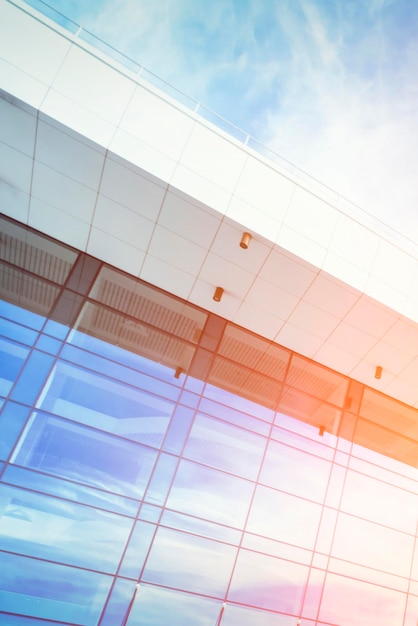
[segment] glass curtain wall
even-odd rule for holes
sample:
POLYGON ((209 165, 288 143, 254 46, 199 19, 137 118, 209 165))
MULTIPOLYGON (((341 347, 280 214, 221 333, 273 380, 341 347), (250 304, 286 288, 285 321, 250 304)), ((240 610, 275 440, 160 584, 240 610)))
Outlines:
MULTIPOLYGON (((413 431, 397 433, 391 456, 383 453, 386 439, 377 436, 375 450, 367 443, 366 426, 389 437, 392 430, 369 418, 375 405, 390 415, 395 411, 389 400, 336 374, 198 309, 45 238, 7 222, 0 306, 0 559, 0 621, 2 625, 133 626, 315 626, 415 626, 418 613, 418 486, 413 431), (50 256, 40 260, 39 250, 47 251, 50 256)), ((407 408, 399 406, 397 416, 409 424, 407 408)))

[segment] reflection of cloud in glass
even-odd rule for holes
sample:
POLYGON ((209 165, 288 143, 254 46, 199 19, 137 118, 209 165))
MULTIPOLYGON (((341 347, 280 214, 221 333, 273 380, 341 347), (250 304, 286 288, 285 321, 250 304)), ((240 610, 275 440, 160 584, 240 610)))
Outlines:
POLYGON ((173 410, 173 404, 144 391, 116 381, 112 381, 97 373, 73 365, 59 363, 54 369, 46 385, 37 407, 102 430, 151 445, 160 446, 173 410))
POLYGON ((36 413, 32 417, 15 451, 12 462, 67 478, 117 493, 141 498, 156 457, 155 451, 135 443, 113 437, 78 424, 36 413))
MULTIPOLYGON (((197 415, 185 449, 185 455, 203 463, 252 479, 256 478, 266 442, 265 438, 232 425, 203 415, 197 415)), ((227 413, 228 409, 225 407, 223 412, 227 413)))
POLYGON ((2 611, 67 622, 81 623, 87 626, 95 626, 111 583, 111 577, 104 575, 24 557, 3 553, 0 571, 0 604, 2 611))
POLYGON ((15 552, 47 559, 50 558, 61 562, 109 572, 115 572, 132 524, 131 520, 91 508, 10 487, 2 486, 0 490, 0 499, 3 503, 3 509, 0 521, 0 544, 2 548, 15 552))
POLYGON ((176 478, 167 503, 167 507, 192 514, 200 517, 237 527, 242 527, 246 516, 254 487, 253 483, 210 469, 183 460, 177 472, 176 478))
POLYGON ((140 589, 127 626, 159 626, 163 625, 176 626, 214 626, 221 605, 220 601, 215 601, 185 593, 163 589, 154 588, 143 583, 140 589))
POLYGON ((341 505, 341 509, 349 513, 407 532, 415 534, 418 519, 417 514, 418 507, 416 494, 356 472, 349 470, 346 478, 341 505))
MULTIPOLYGON (((410 571, 415 537, 374 523, 341 513, 338 518, 332 551, 332 555, 345 560, 361 564, 379 570, 408 578, 410 571)), ((381 583, 386 584, 387 576, 382 574, 381 583)), ((377 582, 379 578, 378 573, 374 572, 373 579, 377 582)))
POLYGON ((369 626, 374 623, 380 626, 392 626, 403 623, 403 619, 405 607, 405 594, 388 588, 374 585, 334 574, 327 573, 319 617, 322 621, 349 626, 369 626))
POLYGON ((247 531, 307 548, 313 549, 321 512, 320 506, 300 498, 258 485, 247 525, 247 531))
POLYGON ((318 457, 289 446, 283 445, 274 441, 270 441, 268 447, 260 478, 260 482, 294 494, 300 495, 309 499, 322 502, 324 498, 331 467, 330 463, 318 457))
POLYGON ((300 611, 303 591, 308 577, 309 567, 242 549, 239 555, 232 582, 229 596, 231 600, 269 609, 296 614, 300 611))
POLYGON ((222 597, 226 589, 231 572, 236 552, 236 548, 221 543, 168 529, 160 528, 156 535, 144 573, 144 580, 195 592, 222 597))

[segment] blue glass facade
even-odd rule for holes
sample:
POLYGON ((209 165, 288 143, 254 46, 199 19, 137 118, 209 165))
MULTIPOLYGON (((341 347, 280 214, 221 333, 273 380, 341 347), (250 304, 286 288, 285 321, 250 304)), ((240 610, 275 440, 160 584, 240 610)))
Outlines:
MULTIPOLYGON (((0 319, 0 385, 2 409, 0 417, 0 621, 2 625, 166 626, 235 626, 367 626, 415 626, 418 612, 418 488, 415 443, 403 433, 392 431, 367 413, 375 392, 174 298, 9 222, 5 222, 0 319), (37 251, 49 250, 50 256, 39 264, 37 251), (16 258, 17 241, 24 242, 24 254, 16 258), (392 449, 378 435, 385 430, 392 449)), ((379 396, 388 415, 390 399, 379 396)))

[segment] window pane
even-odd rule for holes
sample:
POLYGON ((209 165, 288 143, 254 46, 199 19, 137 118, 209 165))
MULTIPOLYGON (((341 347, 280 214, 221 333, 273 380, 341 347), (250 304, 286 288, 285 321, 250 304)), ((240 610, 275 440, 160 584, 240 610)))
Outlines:
POLYGON ((108 513, 89 507, 65 501, 13 487, 4 486, 0 487, 0 549, 24 555, 53 560, 59 562, 114 573, 119 562, 133 521, 127 518, 108 513))
POLYGON ((111 583, 111 577, 105 575, 10 554, 1 553, 2 565, 0 569, 0 605, 3 611, 47 619, 76 623, 86 626, 96 626, 101 611, 111 583))
POLYGON ((302 598, 309 571, 308 567, 272 557, 241 549, 239 554, 230 589, 229 599, 262 608, 270 609, 288 613, 296 614, 300 613, 302 598))
POLYGON ((54 361, 53 357, 42 352, 34 350, 27 361, 13 390, 11 396, 14 400, 28 404, 32 404, 36 399, 43 384, 48 375, 54 361))
POLYGON ((0 417, 0 458, 6 460, 8 457, 12 449, 29 414, 29 409, 26 407, 16 403, 9 401, 5 405, 0 417))
POLYGON ((260 478, 260 482, 294 494, 302 496, 319 502, 323 501, 330 472, 331 464, 320 458, 306 453, 297 449, 271 440, 269 443, 260 478))
POLYGON ((254 480, 257 476, 266 442, 265 438, 223 422, 202 415, 198 415, 193 425, 185 450, 185 456, 201 462, 254 480))
POLYGON ((312 549, 314 545, 320 517, 321 510, 320 506, 297 497, 279 492, 269 488, 258 486, 247 525, 248 531, 285 542, 312 549))
POLYGON ((236 548, 210 540, 163 528, 159 528, 145 569, 143 581, 154 582, 166 586, 170 586, 199 593, 221 597, 225 594, 234 561, 236 548))
POLYGON ((46 391, 38 405, 43 409, 68 418, 117 435, 157 447, 161 444, 173 411, 173 404, 151 394, 81 368, 60 362, 56 367, 48 382, 46 391))
POLYGON ((216 622, 221 606, 221 602, 189 594, 158 588, 146 584, 140 586, 127 626, 148 626, 152 625, 187 626, 213 626, 216 622))
POLYGON ((135 527, 131 537, 129 543, 123 562, 119 571, 120 575, 132 578, 136 580, 139 579, 140 574, 146 559, 155 531, 155 525, 140 521, 135 524, 135 527))
POLYGON ((124 495, 141 498, 153 467, 156 456, 155 451, 140 445, 76 424, 37 413, 32 416, 31 421, 24 433, 12 460, 16 464, 35 469, 124 495))
POLYGON ((167 507, 178 511, 187 513, 233 527, 242 528, 248 511, 250 499, 254 489, 254 484, 218 471, 210 469, 188 461, 182 461, 177 472, 176 477, 167 502, 167 507))
POLYGON ((335 533, 332 552, 333 556, 408 578, 410 572, 414 543, 414 537, 346 514, 340 513, 335 533), (351 541, 346 541, 348 536, 351 541))
MULTIPOLYGON (((247 607, 241 607, 227 604, 222 621, 222 626, 295 626, 295 616, 288 616, 272 612, 254 609, 247 607)), ((307 626, 312 622, 303 621, 303 626, 307 626)), ((313 623, 312 626, 316 626, 317 625, 313 623)))
POLYGON ((0 338, 0 395, 7 396, 11 389, 25 361, 29 352, 29 349, 11 341, 0 338))
POLYGON ((85 486, 74 482, 51 476, 37 471, 26 469, 9 464, 4 473, 3 478, 4 482, 44 493, 109 511, 135 517, 138 510, 138 501, 132 499, 126 498, 95 488, 85 486))
POLYGON ((407 532, 415 534, 417 519, 417 498, 415 494, 350 470, 347 473, 341 505, 341 509, 349 513, 407 532))
POLYGON ((344 624, 344 626, 369 626, 374 623, 380 626, 392 626, 403 623, 403 619, 406 598, 405 594, 383 587, 376 586, 371 584, 329 573, 327 574, 319 616, 321 620, 335 624, 344 624))

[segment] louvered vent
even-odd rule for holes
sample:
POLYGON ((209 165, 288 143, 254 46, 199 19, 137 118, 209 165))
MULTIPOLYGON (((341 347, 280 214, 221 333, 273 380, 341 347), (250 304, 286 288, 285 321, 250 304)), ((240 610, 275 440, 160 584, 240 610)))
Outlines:
POLYGON ((387 429, 374 423, 362 419, 358 419, 354 437, 354 443, 373 450, 407 464, 418 467, 418 445, 417 441, 409 439, 392 430, 387 429))
POLYGON ((59 293, 59 289, 43 280, 26 274, 18 269, 2 264, 1 269, 0 290, 1 298, 9 302, 43 315, 47 315, 51 310, 59 293))
POLYGON ((410 408, 379 394, 367 388, 364 393, 363 399, 360 410, 360 415, 369 421, 377 424, 411 439, 418 441, 418 422, 416 410, 410 408))
POLYGON ((286 383, 316 397, 341 407, 343 406, 348 385, 348 380, 339 374, 335 373, 304 359, 294 356, 291 361, 291 365, 288 373, 286 377, 286 383))
POLYGON ((290 353, 282 349, 278 346, 273 346, 267 341, 256 337, 252 337, 249 333, 245 333, 239 329, 229 326, 226 331, 219 349, 219 353, 231 360, 264 374, 275 380, 283 380, 289 359, 290 353))
POLYGON ((225 359, 220 358, 216 358, 211 370, 209 378, 209 382, 215 385, 219 386, 270 408, 276 408, 282 385, 279 382, 253 370, 247 369, 225 359))
POLYGON ((187 371, 194 353, 194 347, 180 340, 146 325, 129 319, 122 315, 98 305, 89 304, 85 307, 77 325, 77 329, 109 342, 175 369, 179 367, 187 371))
POLYGON ((51 281, 57 284, 63 284, 68 276, 76 256, 73 252, 64 255, 72 258, 63 258, 57 254, 67 251, 39 236, 31 235, 32 243, 3 232, 1 235, 1 259, 15 266, 28 271, 33 274, 51 281), (49 248, 53 249, 48 251, 49 248))
POLYGON ((323 427, 329 432, 335 433, 338 426, 341 413, 338 409, 325 403, 319 399, 292 388, 285 388, 281 397, 278 410, 282 413, 298 418, 307 423, 317 426, 318 428, 323 427))
POLYGON ((123 312, 135 319, 172 334, 179 338, 195 343, 197 342, 206 319, 206 315, 199 311, 145 286, 132 282, 132 288, 130 279, 124 281, 124 284, 118 284, 114 280, 102 279, 98 281, 98 287, 92 297, 117 311, 123 312))

